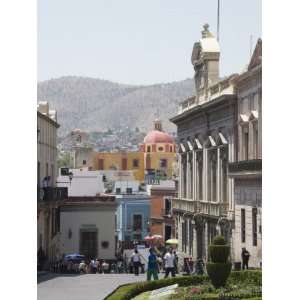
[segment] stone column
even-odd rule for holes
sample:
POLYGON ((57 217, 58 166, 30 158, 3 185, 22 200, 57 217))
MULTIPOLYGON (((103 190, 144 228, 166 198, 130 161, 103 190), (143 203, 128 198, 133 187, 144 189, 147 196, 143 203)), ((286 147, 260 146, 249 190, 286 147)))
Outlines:
POLYGON ((249 126, 248 133, 249 137, 248 150, 248 159, 254 159, 255 152, 254 151, 254 126, 253 122, 249 122, 249 126))
POLYGON ((184 198, 189 198, 190 196, 190 184, 189 186, 190 178, 190 173, 189 162, 190 152, 187 152, 186 159, 186 197, 184 198))
MULTIPOLYGON (((234 203, 234 179, 232 178, 228 178, 228 186, 227 184, 228 189, 227 193, 228 199, 228 203, 229 207, 227 208, 231 211, 234 211, 235 204, 234 203)), ((228 162, 234 162, 234 141, 233 130, 229 132, 228 137, 228 162)))
POLYGON ((221 172, 221 156, 220 147, 218 147, 217 150, 217 165, 216 172, 217 170, 216 181, 216 202, 218 202, 218 204, 221 200, 221 177, 222 179, 221 172))
POLYGON ((183 181, 182 174, 182 154, 179 154, 179 177, 178 194, 179 198, 182 198, 182 185, 183 181))
POLYGON ((192 199, 193 199, 194 195, 194 151, 190 151, 189 164, 189 168, 190 180, 189 184, 190 190, 189 198, 192 199))
POLYGON ((195 201, 197 198, 197 177, 198 179, 197 172, 197 157, 196 152, 197 151, 193 150, 193 200, 195 201))
POLYGON ((242 144, 243 138, 243 133, 242 126, 240 125, 238 125, 238 160, 243 160, 244 155, 243 152, 244 151, 243 148, 243 142, 242 144))
POLYGON ((203 200, 206 201, 208 200, 207 190, 208 188, 208 162, 207 155, 208 157, 207 148, 204 148, 203 151, 203 169, 204 167, 203 174, 204 174, 203 179, 203 200))
POLYGON ((207 261, 208 259, 208 251, 209 235, 209 228, 208 223, 209 222, 205 221, 204 226, 204 251, 203 256, 204 256, 207 261))

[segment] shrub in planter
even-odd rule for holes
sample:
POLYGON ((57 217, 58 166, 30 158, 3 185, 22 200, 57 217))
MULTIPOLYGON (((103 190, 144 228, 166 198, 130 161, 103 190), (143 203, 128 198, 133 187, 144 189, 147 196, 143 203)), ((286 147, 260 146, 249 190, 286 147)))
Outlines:
POLYGON ((223 236, 216 236, 213 240, 212 244, 209 247, 209 252, 210 260, 207 264, 207 272, 215 288, 218 288, 224 286, 230 274, 232 266, 231 262, 227 261, 230 253, 230 249, 225 240, 223 236))

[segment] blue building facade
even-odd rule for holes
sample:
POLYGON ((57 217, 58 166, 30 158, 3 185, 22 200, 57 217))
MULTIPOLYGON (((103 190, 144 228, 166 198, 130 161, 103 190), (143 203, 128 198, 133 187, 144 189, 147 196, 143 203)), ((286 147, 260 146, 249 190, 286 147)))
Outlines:
POLYGON ((149 235, 150 227, 150 196, 145 193, 135 193, 137 194, 116 195, 116 200, 118 204, 116 215, 116 238, 120 241, 126 241, 143 240, 145 236, 149 235))

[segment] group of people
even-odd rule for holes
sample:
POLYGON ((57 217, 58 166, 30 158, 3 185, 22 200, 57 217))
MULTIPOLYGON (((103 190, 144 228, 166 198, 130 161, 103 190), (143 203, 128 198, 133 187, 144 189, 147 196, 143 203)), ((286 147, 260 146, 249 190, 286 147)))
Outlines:
MULTIPOLYGON (((178 272, 178 258, 175 251, 171 248, 164 254, 162 258, 156 252, 154 248, 150 248, 149 250, 147 274, 147 280, 150 281, 153 276, 154 281, 158 279, 158 274, 163 267, 165 274, 166 279, 170 273, 174 278, 178 272)), ((139 269, 142 263, 143 258, 140 254, 136 248, 131 257, 132 262, 134 270, 134 273, 137 277, 139 274, 139 269)))
MULTIPOLYGON (((164 266, 165 274, 164 278, 167 278, 171 272, 172 277, 175 277, 178 272, 178 258, 175 251, 174 252, 171 247, 163 257, 164 266)), ((160 270, 159 258, 152 247, 151 249, 150 247, 148 261, 147 280, 150 281, 153 276, 154 281, 158 279, 158 274, 160 270)), ((250 253, 246 248, 242 248, 242 269, 249 269, 248 263, 249 265, 250 253)), ((202 259, 200 259, 197 265, 198 273, 203 275, 204 271, 204 263, 202 259)), ((132 259, 136 262, 136 266, 138 266, 138 259, 139 255, 137 249, 133 254, 132 259)), ((136 271, 135 274, 138 275, 138 271, 136 271)))
MULTIPOLYGON (((130 264, 133 272, 137 277, 140 272, 140 268, 144 273, 144 264, 147 263, 147 280, 158 279, 158 275, 161 271, 165 271, 165 279, 171 274, 174 278, 178 272, 178 257, 175 250, 169 248, 166 253, 162 254, 155 248, 150 248, 149 251, 148 261, 140 254, 136 248, 132 254, 130 260, 130 264)), ((126 258, 118 258, 116 262, 110 263, 105 260, 95 259, 78 261, 66 260, 68 261, 62 259, 55 263, 50 265, 51 271, 58 273, 90 273, 94 274, 99 273, 121 273, 128 272, 127 259, 126 258)), ((202 259, 199 259, 196 264, 192 266, 189 260, 184 261, 186 268, 188 274, 195 273, 200 274, 204 274, 204 263, 202 259), (196 272, 194 269, 195 266, 196 272)), ((250 254, 246 248, 242 248, 241 259, 242 257, 242 269, 248 269, 250 254)), ((41 247, 38 252, 38 266, 42 271, 46 256, 41 247)))
POLYGON ((51 271, 55 272, 56 273, 76 273, 85 274, 92 273, 90 274, 103 273, 109 273, 110 271, 110 264, 104 260, 97 259, 93 259, 89 261, 71 261, 73 260, 65 261, 61 260, 51 265, 51 271))

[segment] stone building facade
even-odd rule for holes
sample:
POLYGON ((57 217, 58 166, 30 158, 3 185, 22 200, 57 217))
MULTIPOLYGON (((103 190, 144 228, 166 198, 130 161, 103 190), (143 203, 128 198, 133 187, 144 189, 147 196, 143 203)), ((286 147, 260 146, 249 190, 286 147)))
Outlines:
POLYGON ((229 176, 234 179, 235 220, 235 224, 233 232, 236 250, 234 260, 238 262, 241 258, 241 248, 245 246, 251 255, 249 263, 250 267, 260 267, 262 258, 262 228, 261 224, 262 208, 262 59, 262 41, 259 39, 246 72, 242 73, 236 80, 236 85, 238 114, 237 123, 238 141, 236 145, 237 153, 237 160, 229 165, 229 176))
POLYGON ((235 74, 222 80, 219 79, 218 68, 220 51, 218 42, 209 31, 206 24, 202 33, 202 38, 199 43, 195 43, 192 55, 192 61, 195 71, 195 82, 196 96, 191 97, 181 103, 179 114, 170 120, 177 125, 179 145, 179 193, 178 198, 173 200, 173 209, 179 240, 179 249, 185 254, 197 258, 207 259, 208 251, 208 246, 219 229, 225 235, 229 243, 232 243, 232 226, 234 214, 234 189, 233 180, 228 175, 228 163, 235 161, 235 145, 236 137, 235 133, 236 121, 236 96, 234 86, 235 74))
POLYGON ((192 61, 195 71, 195 85, 196 95, 189 98, 181 103, 178 115, 170 120, 177 125, 179 145, 179 191, 178 198, 173 200, 173 210, 175 217, 176 233, 178 231, 179 249, 183 254, 197 258, 208 259, 208 246, 215 235, 219 233, 223 234, 231 246, 231 258, 233 262, 241 262, 241 248, 245 247, 251 252, 250 267, 261 267, 261 142, 262 138, 261 129, 261 39, 257 44, 247 70, 241 74, 234 74, 226 78, 220 79, 218 74, 220 49, 217 41, 205 25, 200 42, 195 43, 192 55, 192 61))

